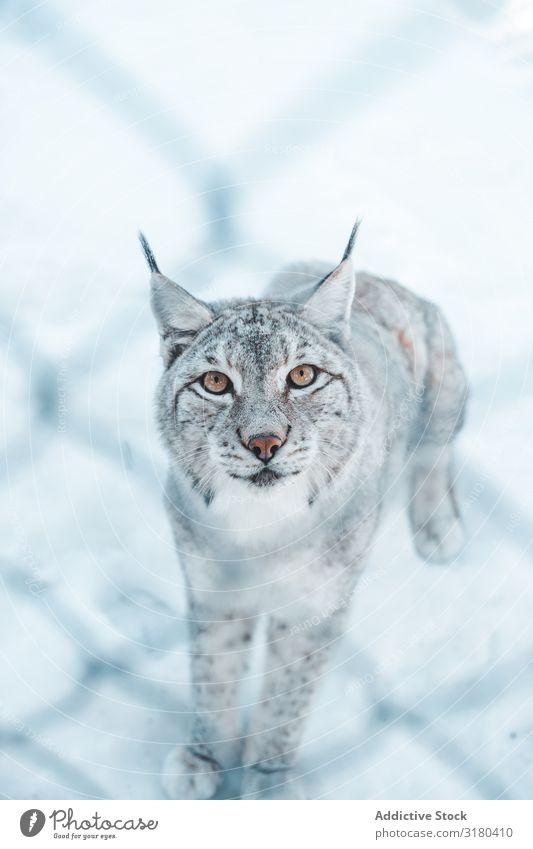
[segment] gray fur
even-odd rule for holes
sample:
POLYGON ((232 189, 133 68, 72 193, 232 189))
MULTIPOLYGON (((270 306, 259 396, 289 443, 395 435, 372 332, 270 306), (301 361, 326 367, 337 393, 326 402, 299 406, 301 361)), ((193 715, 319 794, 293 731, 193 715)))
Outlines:
POLYGON ((317 262, 292 265, 274 278, 264 299, 203 304, 156 271, 152 277, 152 304, 160 332, 165 369, 157 393, 158 422, 170 461, 167 506, 188 591, 195 719, 190 747, 174 750, 166 760, 164 783, 169 796, 209 798, 218 791, 224 768, 244 764, 243 796, 294 796, 297 792, 290 777, 314 691, 325 671, 328 657, 343 632, 352 592, 365 564, 382 509, 399 474, 408 467, 410 517, 416 550, 429 561, 453 558, 462 544, 462 528, 452 487, 452 441, 462 421, 467 385, 448 326, 437 308, 395 283, 364 274, 353 275, 351 256, 356 227, 345 255, 336 270, 317 262), (239 683, 247 672, 250 647, 257 620, 269 616, 264 686, 245 738, 237 708, 239 683), (287 438, 267 467, 245 445, 253 435, 282 433, 287 438), (321 369, 315 382, 305 389, 290 389, 285 378, 293 367, 306 363, 321 369), (210 370, 223 372, 233 383, 234 391, 215 397, 204 390, 198 378, 210 370))

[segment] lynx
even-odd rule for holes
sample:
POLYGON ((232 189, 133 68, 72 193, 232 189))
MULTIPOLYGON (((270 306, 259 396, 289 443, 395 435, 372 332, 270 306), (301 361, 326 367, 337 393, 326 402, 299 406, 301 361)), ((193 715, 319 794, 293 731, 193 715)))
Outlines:
POLYGON ((462 421, 468 388, 451 333, 438 308, 394 282, 354 271, 352 257, 358 226, 356 222, 340 264, 296 263, 274 276, 264 298, 204 303, 162 274, 144 236, 139 236, 151 273, 151 303, 159 331, 164 370, 157 392, 157 419, 169 462, 166 504, 187 589, 192 694, 194 719, 189 746, 172 749, 164 766, 163 784, 170 798, 210 798, 222 792, 225 771, 240 766, 243 798, 297 798, 302 794, 292 774, 314 692, 345 629, 354 587, 364 568, 390 492, 400 475, 407 479, 407 505, 416 551, 428 561, 449 561, 459 553, 465 539, 453 486, 453 443, 462 421), (263 685, 245 730, 239 708, 239 686, 248 673, 254 632, 260 620, 267 620, 263 685))

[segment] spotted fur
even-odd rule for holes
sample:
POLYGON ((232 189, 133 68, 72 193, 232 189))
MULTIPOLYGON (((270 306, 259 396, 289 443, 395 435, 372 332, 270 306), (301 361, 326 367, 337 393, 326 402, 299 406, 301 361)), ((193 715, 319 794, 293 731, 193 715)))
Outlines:
POLYGON ((462 530, 452 483, 452 443, 463 417, 467 386, 449 330, 439 310, 396 283, 353 272, 351 257, 357 226, 339 266, 334 269, 320 263, 298 263, 276 275, 264 298, 203 303, 161 274, 146 240, 142 244, 152 272, 152 305, 158 325, 165 368, 157 392, 157 418, 169 459, 167 506, 188 591, 194 721, 190 747, 169 754, 163 782, 170 797, 210 797, 219 791, 224 769, 239 764, 246 766, 242 796, 292 796, 298 793, 290 776, 314 691, 326 669, 328 657, 342 633, 355 584, 365 564, 382 509, 397 478, 407 468, 409 512, 417 551, 429 560, 449 560, 461 548, 462 530), (237 706, 240 681, 246 676, 254 630, 262 616, 268 616, 265 681, 246 737, 237 706), (257 434, 281 434, 285 440, 267 466, 246 445, 257 434), (219 371, 231 380, 232 391, 213 396, 202 387, 202 374, 219 371), (304 389, 294 389, 286 377, 299 363, 317 367, 316 379, 304 389))

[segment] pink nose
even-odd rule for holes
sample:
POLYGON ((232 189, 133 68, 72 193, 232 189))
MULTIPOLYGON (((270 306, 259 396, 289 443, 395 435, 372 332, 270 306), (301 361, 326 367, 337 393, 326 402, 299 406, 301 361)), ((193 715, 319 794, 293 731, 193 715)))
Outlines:
POLYGON ((248 448, 260 459, 266 464, 271 460, 275 453, 281 446, 284 440, 275 435, 259 435, 252 438, 248 443, 248 448))

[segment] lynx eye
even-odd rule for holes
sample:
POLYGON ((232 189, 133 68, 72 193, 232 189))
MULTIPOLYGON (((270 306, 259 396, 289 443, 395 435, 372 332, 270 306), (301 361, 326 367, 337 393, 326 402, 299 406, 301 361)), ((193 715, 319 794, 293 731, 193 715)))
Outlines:
POLYGON ((231 381, 229 379, 225 374, 215 371, 211 371, 204 374, 201 379, 201 384, 205 390, 213 394, 222 394, 229 391, 232 387, 231 381))
POLYGON ((317 368, 307 364, 302 364, 291 370, 288 376, 288 384, 296 388, 303 388, 308 386, 313 383, 317 375, 317 368))

